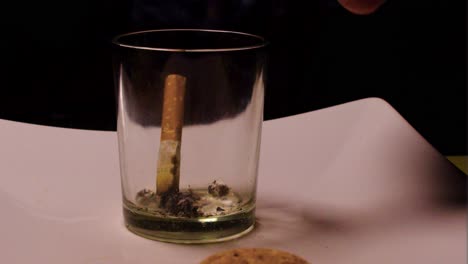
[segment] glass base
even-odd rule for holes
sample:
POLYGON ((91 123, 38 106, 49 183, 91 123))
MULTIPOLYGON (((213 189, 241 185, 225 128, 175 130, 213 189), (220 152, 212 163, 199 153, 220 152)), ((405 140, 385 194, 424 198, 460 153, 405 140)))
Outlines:
POLYGON ((194 244, 211 243, 225 241, 240 237, 251 231, 254 227, 255 220, 254 207, 235 213, 227 215, 198 218, 176 217, 163 217, 139 210, 124 204, 123 212, 126 225, 129 230, 138 235, 149 239, 167 242, 189 244, 194 244))

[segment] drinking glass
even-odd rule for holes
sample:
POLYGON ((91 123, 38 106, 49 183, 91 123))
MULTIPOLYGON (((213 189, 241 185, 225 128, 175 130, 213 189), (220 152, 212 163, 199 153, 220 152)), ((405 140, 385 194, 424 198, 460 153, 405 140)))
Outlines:
POLYGON ((118 102, 118 137, 124 220, 128 229, 137 234, 151 239, 181 243, 204 243, 222 241, 238 237, 252 230, 255 220, 256 185, 264 101, 265 41, 262 37, 239 32, 192 29, 169 29, 135 32, 121 35, 114 38, 114 68, 118 102))

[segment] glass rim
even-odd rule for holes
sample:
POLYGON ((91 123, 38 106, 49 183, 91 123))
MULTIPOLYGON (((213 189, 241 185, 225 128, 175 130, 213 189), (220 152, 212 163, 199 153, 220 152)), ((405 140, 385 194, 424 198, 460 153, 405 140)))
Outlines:
POLYGON ((126 33, 118 35, 112 39, 112 43, 120 47, 133 49, 138 50, 158 51, 177 52, 220 52, 237 51, 258 49, 267 46, 268 42, 263 37, 256 35, 248 33, 235 31, 224 30, 206 29, 186 29, 183 28, 179 29, 159 29, 138 31, 126 33), (141 45, 143 46, 138 45, 126 44, 120 40, 124 37, 143 34, 146 33, 171 32, 178 32, 198 32, 219 33, 235 35, 240 35, 257 39, 259 42, 259 44, 253 45, 248 45, 230 48, 209 48, 205 49, 197 48, 190 49, 172 48, 152 47, 141 45))

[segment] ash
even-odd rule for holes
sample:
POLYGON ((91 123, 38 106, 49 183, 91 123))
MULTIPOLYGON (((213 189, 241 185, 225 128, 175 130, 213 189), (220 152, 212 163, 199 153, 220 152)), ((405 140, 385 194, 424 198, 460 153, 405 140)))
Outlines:
POLYGON ((137 193, 135 201, 137 206, 142 208, 142 210, 147 211, 162 216, 193 218, 218 216, 227 215, 235 212, 241 210, 241 200, 238 195, 233 192, 228 186, 220 181, 215 181, 204 190, 193 190, 190 188, 183 190, 162 195, 158 195, 152 190, 148 189, 144 189, 137 193))

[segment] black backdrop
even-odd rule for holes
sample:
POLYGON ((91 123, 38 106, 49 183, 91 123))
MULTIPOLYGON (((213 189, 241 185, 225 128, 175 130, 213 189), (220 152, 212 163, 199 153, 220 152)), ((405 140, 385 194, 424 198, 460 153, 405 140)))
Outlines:
POLYGON ((0 118, 50 125, 90 129, 115 130, 115 109, 112 76, 110 39, 117 34, 129 31, 158 28, 208 28, 244 31, 265 36, 270 42, 270 62, 265 108, 265 120, 313 110, 357 99, 374 96, 383 98, 395 107, 416 129, 444 154, 466 154, 466 44, 465 1, 425 0, 389 0, 374 14, 367 16, 357 16, 346 11, 333 0, 307 1, 275 0, 206 0, 166 1, 154 0, 100 0, 38 1, 27 0, 2 3, 0 54, 1 58, 0 118))

